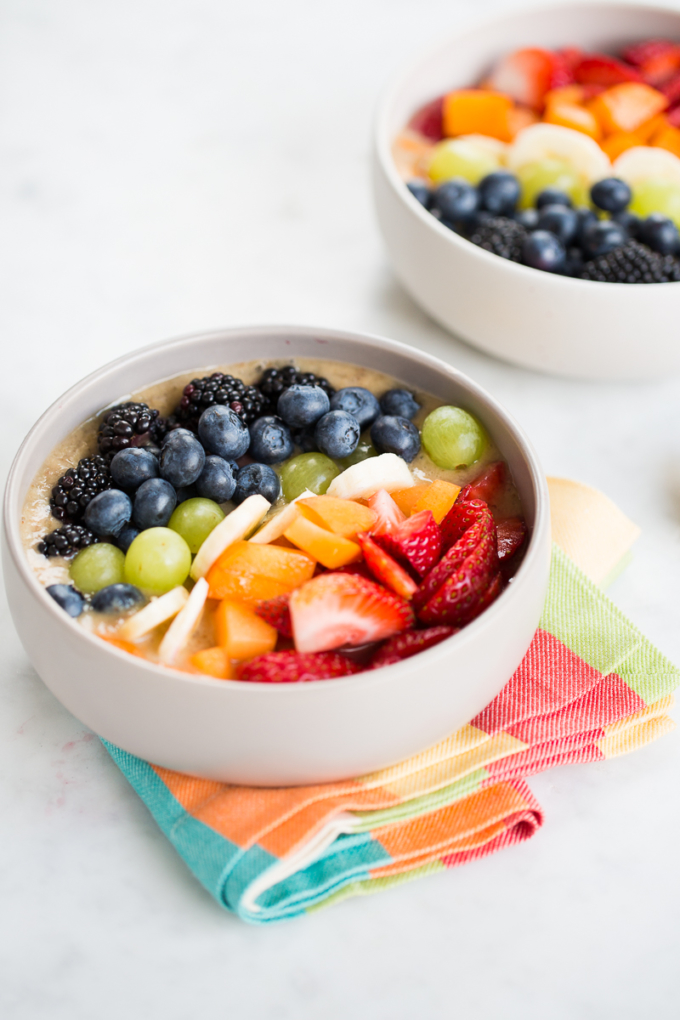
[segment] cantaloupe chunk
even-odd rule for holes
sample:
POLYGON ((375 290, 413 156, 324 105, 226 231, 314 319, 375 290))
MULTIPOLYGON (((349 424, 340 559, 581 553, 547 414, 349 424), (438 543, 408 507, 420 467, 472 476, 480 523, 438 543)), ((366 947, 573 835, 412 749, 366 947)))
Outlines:
POLYGON ((571 104, 580 105, 585 101, 586 95, 586 91, 582 85, 576 84, 565 86, 549 90, 546 94, 544 100, 546 110, 553 104, 561 104, 566 103, 571 104))
POLYGON ((226 598, 218 605, 214 618, 215 632, 218 645, 227 651, 231 659, 244 660, 273 651, 277 642, 278 632, 244 604, 226 598))
POLYGON ((218 599, 230 598, 252 606, 262 600, 270 599, 289 592, 312 577, 316 564, 314 559, 302 552, 270 544, 259 545, 242 540, 230 546, 213 565, 208 573, 207 578, 210 588, 208 597, 218 599))
POLYGON ((608 135, 618 131, 634 132, 643 124, 664 110, 668 105, 668 100, 662 93, 643 83, 633 82, 625 82, 608 89, 587 103, 587 108, 596 117, 604 134, 608 135))
POLYGON ((371 530, 377 519, 376 514, 368 507, 351 500, 346 500, 322 495, 303 499, 298 502, 301 513, 315 524, 345 538, 353 538, 359 533, 371 530))
POLYGON ((399 508, 406 516, 410 516, 417 502, 429 489, 432 483, 428 482, 423 484, 417 484, 412 487, 397 490, 390 493, 392 498, 399 508))
POLYGON ((190 660, 191 665, 199 672, 220 679, 233 679, 235 675, 228 653, 223 647, 211 647, 195 653, 190 660))
POLYGON ((450 137, 469 134, 480 134, 490 136, 508 142, 513 137, 510 125, 510 114, 514 107, 513 100, 506 94, 488 89, 459 89, 444 96, 443 115, 443 131, 445 136, 450 137))
POLYGON ((680 129, 669 126, 660 131, 659 133, 653 136, 651 143, 652 147, 662 148, 672 153, 680 158, 680 129))
POLYGON ((358 544, 331 532, 319 526, 301 514, 285 532, 285 537, 296 546, 306 552, 324 566, 330 569, 335 569, 348 564, 360 558, 361 550, 358 544))
POLYGON ((661 113, 651 118, 636 129, 635 134, 640 140, 639 145, 653 144, 652 139, 663 130, 670 126, 667 116, 663 113, 661 113))
POLYGON ((410 515, 413 515, 424 510, 430 510, 439 525, 454 504, 461 487, 443 480, 435 480, 427 489, 416 503, 410 515))
POLYGON ((603 150, 613 163, 621 154, 629 149, 638 147, 643 144, 640 139, 639 135, 633 132, 616 132, 606 137, 600 144, 603 150))
POLYGON ((602 135, 602 130, 598 121, 591 111, 574 103, 560 102, 555 101, 547 107, 543 118, 545 122, 555 124, 582 132, 598 142, 602 135))

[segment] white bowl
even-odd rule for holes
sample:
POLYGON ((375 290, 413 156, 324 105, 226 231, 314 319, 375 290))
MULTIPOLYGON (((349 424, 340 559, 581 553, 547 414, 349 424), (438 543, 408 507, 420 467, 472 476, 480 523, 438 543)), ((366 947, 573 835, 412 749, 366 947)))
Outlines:
POLYGON ((321 782, 357 775, 391 764, 434 743, 469 720, 496 695, 521 661, 539 621, 548 575, 551 548, 547 486, 533 450, 518 425, 488 394, 453 368, 432 357, 387 339, 332 330, 283 326, 236 329, 168 341, 120 358, 84 379, 53 404, 32 429, 17 454, 8 478, 4 508, 3 551, 5 582, 15 625, 33 666, 53 693, 75 716, 101 736, 137 756, 178 771, 234 783, 276 785, 321 782), (303 684, 256 684, 199 677, 158 666, 108 645, 72 621, 44 590, 30 568, 20 539, 19 526, 24 498, 31 481, 54 446, 82 421, 129 393, 176 374, 206 366, 283 357, 325 357, 364 365, 393 375, 448 402, 461 403, 482 419, 507 461, 519 490, 531 535, 527 554, 512 584, 480 618, 451 639, 404 662, 354 677, 303 684))
POLYGON ((396 274, 408 293, 441 325, 475 346, 506 360, 546 372, 589 379, 620 380, 650 379, 680 370, 678 324, 680 313, 680 283, 649 285, 608 284, 562 277, 536 270, 494 256, 443 226, 412 197, 396 170, 391 153, 391 143, 416 109, 429 100, 453 88, 472 85, 484 76, 500 56, 520 46, 554 47, 572 45, 615 52, 631 42, 652 37, 680 38, 680 12, 657 7, 602 3, 570 3, 500 15, 451 35, 421 57, 389 88, 379 107, 374 140, 374 195, 379 224, 396 274))

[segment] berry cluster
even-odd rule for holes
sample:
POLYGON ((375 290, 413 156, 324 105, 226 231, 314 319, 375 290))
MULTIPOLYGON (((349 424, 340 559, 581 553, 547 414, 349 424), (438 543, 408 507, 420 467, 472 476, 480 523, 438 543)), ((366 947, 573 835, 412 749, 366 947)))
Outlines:
POLYGON ((51 513, 57 520, 75 523, 81 519, 89 502, 99 493, 111 487, 111 482, 108 462, 101 454, 81 459, 76 468, 69 468, 53 488, 50 500, 51 513))
POLYGON ((98 538, 87 528, 77 524, 68 524, 45 535, 37 547, 38 551, 48 557, 58 556, 63 557, 70 557, 76 554, 80 550, 98 542, 98 538))
POLYGON ((215 405, 221 405, 230 408, 246 426, 266 412, 268 400, 257 386, 247 386, 242 380, 220 372, 216 372, 211 375, 195 379, 185 386, 181 401, 174 413, 173 420, 180 426, 196 431, 201 414, 208 408, 215 405))
POLYGON ((165 434, 166 426, 157 409, 150 409, 145 403, 127 402, 116 406, 106 413, 100 423, 98 433, 98 446, 100 454, 111 457, 121 450, 131 447, 157 445, 165 434))
POLYGON ((276 414, 277 410, 278 399, 285 390, 294 385, 311 386, 319 386, 331 398, 335 391, 327 379, 310 372, 303 372, 296 370, 294 366, 290 365, 282 368, 269 368, 264 371, 257 385, 267 401, 267 410, 263 413, 276 414))

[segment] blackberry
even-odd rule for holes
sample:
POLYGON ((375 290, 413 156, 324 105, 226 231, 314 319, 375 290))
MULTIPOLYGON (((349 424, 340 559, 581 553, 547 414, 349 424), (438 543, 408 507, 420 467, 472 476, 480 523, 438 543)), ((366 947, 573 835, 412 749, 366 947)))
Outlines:
POLYGON ((263 414, 268 415, 276 415, 279 396, 292 385, 318 386, 325 391, 329 398, 334 395, 335 390, 326 378, 318 376, 313 373, 298 371, 294 366, 290 365, 282 368, 270 368, 265 370, 258 383, 259 388, 267 402, 267 406, 263 414))
POLYGON ((47 534, 37 545, 38 552, 48 557, 56 556, 67 557, 73 556, 80 550, 99 541, 93 533, 83 526, 75 524, 68 524, 47 534))
POLYGON ((476 225, 468 237, 471 242, 496 255, 509 260, 517 262, 522 262, 522 245, 528 234, 525 227, 514 219, 499 216, 490 218, 476 225))
POLYGON ((244 424, 248 425, 266 412, 267 400, 256 386, 247 386, 243 381, 228 374, 217 372, 209 376, 192 380, 184 389, 180 403, 169 420, 171 427, 184 427, 196 432, 199 418, 206 409, 216 404, 226 406, 235 412, 244 424))
POLYGON ((670 255, 663 255, 655 252, 637 240, 632 239, 615 249, 586 263, 579 274, 581 279, 603 282, 632 283, 659 283, 680 281, 680 260, 670 255))
POLYGON ((166 424, 157 409, 151 409, 145 403, 127 402, 116 406, 105 413, 98 430, 98 446, 100 454, 105 455, 110 459, 116 452, 131 446, 159 445, 166 430, 166 424))
POLYGON ((100 455, 87 458, 82 458, 75 469, 70 467, 53 488, 50 503, 52 516, 61 521, 76 523, 81 519, 89 502, 99 493, 112 487, 107 459, 100 455))

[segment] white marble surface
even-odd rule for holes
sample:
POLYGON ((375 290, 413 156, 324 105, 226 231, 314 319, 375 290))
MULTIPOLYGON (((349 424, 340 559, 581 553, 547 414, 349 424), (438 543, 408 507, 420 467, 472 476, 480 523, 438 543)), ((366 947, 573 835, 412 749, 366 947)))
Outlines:
MULTIPOLYGON (((0 448, 4 473, 23 435, 44 407, 79 377, 120 353, 169 335, 235 323, 293 321, 359 328, 389 335, 449 359, 498 395, 529 429, 548 472, 576 477, 601 488, 644 528, 633 563, 611 592, 618 603, 675 661, 680 661, 677 621, 680 567, 680 380, 637 386, 580 384, 547 378, 499 364, 446 335, 415 308, 390 275, 371 213, 367 166, 371 111, 382 83, 400 61, 470 9, 462 0, 262 0, 256 5, 224 0, 5 0, 1 9, 2 382, 0 448)), ((0 1014, 13 1020, 221 1017, 384 1020, 442 1015, 487 1018, 662 1018, 678 1016, 679 805, 680 740, 674 735, 629 758, 557 770, 531 781, 547 817, 537 838, 490 859, 272 929, 250 929, 221 911, 191 877, 95 739, 51 697, 29 666, 3 604, 1 622, 0 1014)))

